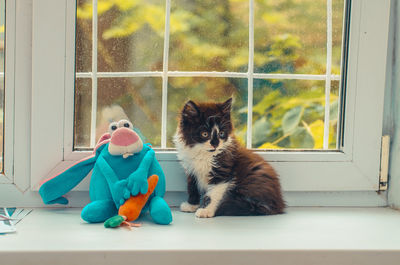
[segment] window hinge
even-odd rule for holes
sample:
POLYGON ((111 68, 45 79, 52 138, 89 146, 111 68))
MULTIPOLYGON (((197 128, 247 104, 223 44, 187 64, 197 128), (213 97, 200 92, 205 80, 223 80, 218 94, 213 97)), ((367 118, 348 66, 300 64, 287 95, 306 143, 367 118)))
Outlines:
POLYGON ((388 184, 388 171, 389 161, 390 141, 390 136, 388 135, 384 135, 383 137, 382 135, 381 150, 380 170, 379 185, 379 191, 383 191, 387 190, 388 184))

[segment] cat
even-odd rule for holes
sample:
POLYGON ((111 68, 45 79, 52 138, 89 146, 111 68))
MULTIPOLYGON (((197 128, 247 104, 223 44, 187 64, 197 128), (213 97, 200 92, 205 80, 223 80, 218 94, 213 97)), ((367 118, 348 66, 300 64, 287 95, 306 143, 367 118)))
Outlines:
POLYGON ((196 103, 190 100, 183 107, 174 140, 178 155, 187 177, 188 200, 180 205, 180 210, 184 212, 194 212, 198 218, 208 218, 216 216, 270 215, 284 213, 285 203, 282 197, 280 182, 277 174, 271 166, 259 155, 241 146, 235 137, 231 117, 232 98, 222 103, 196 103))

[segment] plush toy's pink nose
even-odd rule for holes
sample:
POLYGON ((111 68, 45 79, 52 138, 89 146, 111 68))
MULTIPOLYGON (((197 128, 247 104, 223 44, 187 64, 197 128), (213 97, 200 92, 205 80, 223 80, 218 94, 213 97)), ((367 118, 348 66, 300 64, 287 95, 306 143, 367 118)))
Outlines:
POLYGON ((111 139, 111 143, 117 146, 128 146, 138 141, 139 140, 139 136, 133 131, 130 129, 123 127, 122 127, 113 132, 112 135, 111 139))

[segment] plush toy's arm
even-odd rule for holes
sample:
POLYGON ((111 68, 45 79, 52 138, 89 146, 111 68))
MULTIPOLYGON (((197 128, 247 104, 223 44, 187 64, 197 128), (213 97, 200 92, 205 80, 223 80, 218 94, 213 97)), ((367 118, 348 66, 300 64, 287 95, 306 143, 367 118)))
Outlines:
POLYGON ((157 175, 159 176, 159 180, 155 189, 154 193, 156 196, 163 197, 165 193, 166 189, 166 180, 165 175, 160 164, 159 163, 155 157, 152 164, 152 165, 149 171, 149 176, 153 175, 157 175))
POLYGON ((147 179, 149 170, 155 158, 155 153, 153 149, 149 149, 143 158, 141 162, 136 171, 131 174, 128 178, 128 189, 130 190, 132 195, 135 196, 139 194, 139 192, 142 194, 146 194, 148 190, 148 183, 147 179))
POLYGON ((130 196, 130 192, 127 186, 128 181, 126 179, 120 180, 114 171, 105 159, 101 156, 100 155, 95 166, 99 168, 97 172, 101 172, 106 180, 110 189, 112 197, 117 208, 119 208, 130 196))
POLYGON ((68 192, 77 185, 88 175, 90 171, 93 167, 96 161, 96 157, 93 155, 78 162, 68 169, 52 178, 45 181, 40 187, 39 192, 45 204, 55 204, 53 203, 67 204, 68 200, 61 196, 68 192))

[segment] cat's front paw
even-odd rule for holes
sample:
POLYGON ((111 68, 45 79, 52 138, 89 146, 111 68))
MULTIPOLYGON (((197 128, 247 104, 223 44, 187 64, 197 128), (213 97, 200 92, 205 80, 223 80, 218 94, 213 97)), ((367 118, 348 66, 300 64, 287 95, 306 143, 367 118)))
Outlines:
POLYGON ((196 205, 191 204, 187 202, 182 202, 180 206, 180 210, 183 212, 194 212, 198 209, 199 205, 198 204, 196 205))
POLYGON ((210 218, 215 216, 215 211, 214 211, 209 208, 199 208, 198 210, 197 208, 196 214, 195 212, 196 217, 201 218, 210 218))

